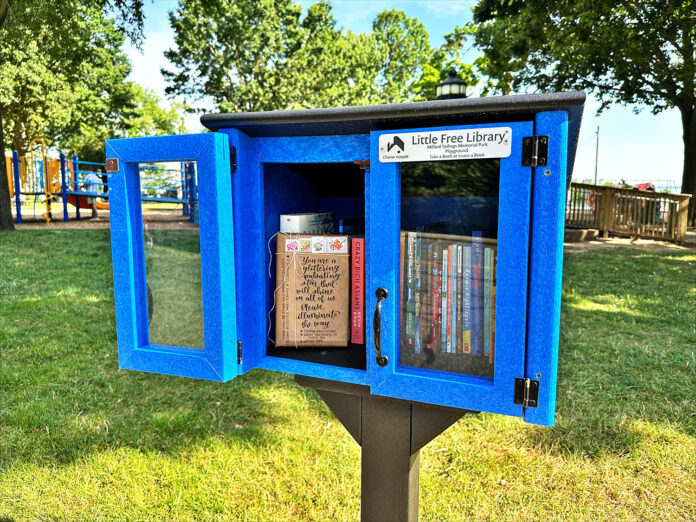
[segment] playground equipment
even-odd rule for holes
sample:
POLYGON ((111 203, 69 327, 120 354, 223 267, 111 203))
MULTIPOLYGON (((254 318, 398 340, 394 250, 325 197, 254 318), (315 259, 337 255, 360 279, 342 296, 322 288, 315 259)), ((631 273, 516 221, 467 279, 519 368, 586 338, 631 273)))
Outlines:
MULTIPOLYGON (((27 156, 21 158, 17 151, 13 151, 7 174, 10 198, 14 199, 17 223, 23 223, 22 206, 28 196, 33 196, 34 210, 39 199, 47 205, 45 219, 47 224, 53 219, 51 204, 55 197, 61 199, 63 207, 63 221, 69 221, 68 205, 73 205, 77 221, 81 219, 80 210, 91 208, 87 198, 96 198, 96 206, 98 210, 108 210, 108 188, 105 163, 82 161, 74 153, 70 159, 63 153, 56 159, 47 157, 47 145, 43 139, 36 139, 31 142, 27 156), (89 183, 89 191, 85 184, 85 179, 88 174, 96 174, 101 178, 101 182, 89 183)), ((143 164, 140 169, 141 179, 141 198, 143 202, 182 204, 182 214, 197 225, 197 190, 195 165, 191 162, 179 162, 179 168, 170 168, 156 164, 143 164)))
MULTIPOLYGON (((27 196, 32 197, 35 211, 37 202, 42 201, 46 204, 46 223, 51 220, 51 209, 50 204, 51 194, 58 190, 60 185, 58 179, 59 166, 56 160, 47 159, 47 145, 41 137, 31 141, 28 148, 28 153, 26 157, 19 157, 16 151, 13 151, 12 157, 7 160, 7 174, 10 199, 14 199, 18 208, 27 196)), ((21 216, 17 222, 21 223, 21 216)))

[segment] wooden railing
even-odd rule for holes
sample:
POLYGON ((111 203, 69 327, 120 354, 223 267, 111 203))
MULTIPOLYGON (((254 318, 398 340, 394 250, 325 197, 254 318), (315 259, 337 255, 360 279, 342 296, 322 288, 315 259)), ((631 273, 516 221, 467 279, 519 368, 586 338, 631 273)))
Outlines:
POLYGON ((653 192, 576 183, 571 183, 566 206, 566 226, 598 229, 605 238, 612 234, 661 239, 679 242, 684 242, 686 237, 689 194, 674 194, 653 192))

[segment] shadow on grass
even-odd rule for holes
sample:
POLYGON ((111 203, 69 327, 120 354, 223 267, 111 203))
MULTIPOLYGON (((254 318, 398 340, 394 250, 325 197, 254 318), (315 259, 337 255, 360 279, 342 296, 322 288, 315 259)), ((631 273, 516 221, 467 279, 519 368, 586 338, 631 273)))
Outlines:
POLYGON ((200 235, 198 229, 184 228, 180 230, 172 229, 163 230, 155 229, 150 229, 144 233, 144 240, 147 246, 160 246, 167 249, 183 253, 194 254, 200 255, 200 235))
MULTIPOLYGON (((94 452, 123 447, 174 454, 212 437, 262 447, 273 444, 288 433, 284 428, 307 420, 307 402, 321 415, 331 415, 312 391, 300 388, 286 375, 256 370, 225 384, 117 370, 109 238, 105 231, 62 231, 58 233, 15 232, 10 240, 0 236, 0 290, 5 289, 0 320, 0 468, 15 463, 45 461, 66 464, 94 452)), ((544 451, 588 455, 632 453, 644 437, 635 422, 665 423, 687 434, 696 435, 696 381, 694 351, 696 256, 692 253, 647 254, 641 251, 616 249, 569 255, 566 259, 556 427, 531 431, 531 437, 544 451)))
MULTIPOLYGON (((274 443, 282 435, 276 427, 299 422, 308 402, 322 403, 312 393, 299 389, 288 375, 253 370, 229 383, 211 382, 118 370, 108 231, 64 230, 59 233, 20 231, 7 238, 0 238, 0 290, 18 288, 21 292, 5 292, 0 315, 0 429, 0 468, 20 463, 43 462, 66 464, 93 453, 121 447, 167 453, 181 452, 201 441, 212 438, 261 447, 274 443)), ((189 251, 191 235, 172 232, 174 247, 189 251)), ((179 322, 186 328, 186 318, 179 322)))
POLYGON ((68 464, 92 453, 128 446, 144 452, 178 453, 210 438, 259 447, 273 445, 279 435, 275 428, 281 424, 291 425, 295 421, 294 404, 321 401, 299 389, 288 376, 259 371, 239 377, 230 383, 206 382, 126 371, 110 371, 92 376, 88 376, 94 368, 84 368, 68 376, 63 372, 53 385, 38 383, 29 390, 20 390, 9 400, 4 400, 0 430, 5 433, 0 460, 0 467, 12 463, 47 460, 59 464, 68 464), (276 395, 284 398, 280 405, 276 397, 266 395, 276 395))
POLYGON ((646 435, 635 424, 645 422, 669 426, 691 436, 696 436, 696 361, 694 356, 696 312, 694 304, 696 280, 696 252, 660 254, 625 249, 617 253, 600 251, 568 256, 564 277, 563 313, 559 359, 559 374, 556 425, 551 429, 532 430, 532 439, 545 451, 593 456, 606 454, 627 455, 635 451, 646 435))

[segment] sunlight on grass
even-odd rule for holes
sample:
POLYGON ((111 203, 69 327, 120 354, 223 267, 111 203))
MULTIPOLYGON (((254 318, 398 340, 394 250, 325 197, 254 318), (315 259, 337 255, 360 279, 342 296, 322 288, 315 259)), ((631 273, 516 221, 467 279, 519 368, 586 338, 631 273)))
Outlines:
POLYGON ((66 288, 61 288, 59 289, 54 293, 55 297, 59 297, 63 298, 65 297, 72 298, 77 296, 78 289, 75 287, 64 287, 66 288))
POLYGON ((649 317, 649 315, 641 314, 634 309, 631 303, 631 299, 618 299, 614 296, 595 296, 593 300, 585 299, 574 297, 569 297, 566 305, 584 311, 598 311, 616 313, 620 312, 638 317, 649 317))
MULTIPOLYGON (((0 237, 0 520, 358 520, 360 499, 360 449, 314 392, 297 386, 288 375, 256 370, 223 384, 118 370, 108 230, 58 231, 20 231, 0 237)), ((696 258, 692 252, 643 252, 633 248, 566 254, 556 424, 552 429, 528 425, 519 419, 489 414, 467 415, 421 451, 420 520, 695 520, 696 514, 696 307, 694 301, 696 258)), ((162 242, 162 258, 192 261, 195 239, 175 235, 162 242)), ((185 324, 177 302, 170 313, 174 324, 185 324)))

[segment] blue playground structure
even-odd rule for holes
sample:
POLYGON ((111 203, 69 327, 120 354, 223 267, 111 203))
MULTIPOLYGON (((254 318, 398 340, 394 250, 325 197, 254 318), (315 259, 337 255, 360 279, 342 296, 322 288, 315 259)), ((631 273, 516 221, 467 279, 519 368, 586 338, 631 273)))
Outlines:
MULTIPOLYGON (((51 221, 51 199, 60 198, 63 206, 63 221, 69 221, 68 204, 74 206, 76 219, 81 220, 80 209, 90 209, 88 198, 96 198, 97 210, 109 210, 109 195, 105 163, 80 160, 76 154, 69 158, 61 152, 59 160, 48 158, 45 153, 37 157, 20 157, 16 150, 12 152, 12 182, 10 188, 10 194, 16 205, 16 223, 23 223, 22 205, 28 201, 26 196, 33 196, 34 206, 40 198, 46 203, 46 223, 51 221), (102 181, 91 181, 86 185, 85 178, 90 174, 96 174, 102 181)), ((142 202, 180 204, 183 215, 188 217, 191 222, 198 224, 198 198, 196 166, 194 162, 179 162, 179 168, 166 167, 159 164, 150 164, 144 163, 140 165, 140 187, 142 202)))

